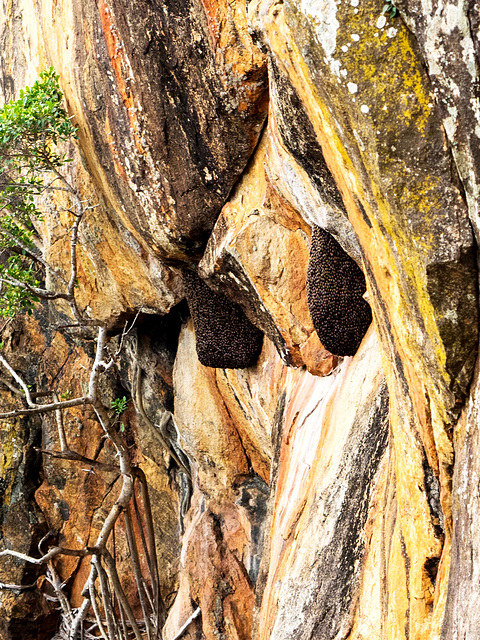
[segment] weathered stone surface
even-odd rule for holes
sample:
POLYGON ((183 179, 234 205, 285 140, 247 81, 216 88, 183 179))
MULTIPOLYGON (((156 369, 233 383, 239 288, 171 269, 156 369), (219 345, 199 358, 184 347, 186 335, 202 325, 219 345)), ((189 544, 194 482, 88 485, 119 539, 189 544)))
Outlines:
MULTIPOLYGON (((48 530, 44 515, 36 503, 34 493, 40 482, 41 457, 33 448, 41 445, 41 419, 34 417, 10 419, 9 421, 0 420, 0 550, 12 549, 25 553, 37 553, 37 545, 48 530)), ((41 584, 41 570, 19 559, 2 559, 0 566, 0 581, 2 585, 0 592, 0 638, 24 638, 28 640, 48 640, 55 630, 57 618, 54 607, 45 600, 41 592, 35 588, 36 579, 41 584), (3 588, 3 584, 24 585, 34 585, 25 591, 20 591, 3 588)), ((2 330, 3 347, 2 351, 11 353, 11 359, 17 368, 28 373, 28 383, 34 383, 33 367, 34 363, 30 348, 46 349, 45 340, 36 323, 32 323, 28 333, 19 321, 2 330), (30 349, 25 348, 28 343, 30 349)), ((13 409, 18 403, 18 398, 3 388, 0 394, 0 407, 4 410, 13 409)), ((4 380, 3 371, 0 378, 4 380)))
POLYGON ((175 414, 181 445, 192 461, 194 491, 190 509, 185 518, 185 531, 181 556, 180 589, 166 627, 172 634, 179 629, 191 610, 188 603, 193 599, 202 609, 202 633, 209 640, 219 637, 247 639, 251 637, 254 591, 262 551, 266 502, 268 495, 268 474, 271 452, 269 442, 277 406, 277 399, 286 371, 272 344, 266 340, 259 360, 254 367, 244 370, 214 369, 201 365, 195 355, 193 326, 190 320, 182 329, 174 370, 175 414), (188 591, 184 583, 187 577, 189 585, 188 591))
POLYGON ((471 220, 478 242, 480 226, 479 202, 480 184, 479 178, 480 164, 480 142, 478 93, 479 71, 479 40, 478 35, 480 11, 477 3, 463 2, 459 3, 433 2, 430 6, 415 0, 402 1, 397 3, 402 17, 415 37, 426 65, 434 90, 434 94, 442 115, 445 132, 449 142, 456 169, 464 190, 471 220))
POLYGON ((316 132, 300 95, 288 76, 276 62, 273 55, 270 60, 270 73, 269 78, 271 103, 268 126, 272 143, 268 153, 268 172, 275 175, 274 185, 290 200, 294 202, 300 212, 311 225, 317 225, 331 233, 349 255, 361 264, 361 255, 357 237, 348 218, 342 197, 325 160, 316 132))
MULTIPOLYGON (((277 191, 297 210, 310 226, 315 225, 322 227, 334 236, 344 249, 357 263, 361 265, 361 254, 358 240, 350 222, 344 211, 327 205, 307 173, 285 146, 276 123, 275 101, 277 94, 274 86, 272 90, 272 99, 269 113, 268 128, 271 143, 267 151, 267 163, 266 168, 269 176, 277 191)), ((287 112, 290 116, 289 122, 293 127, 297 120, 297 112, 292 110, 287 112)), ((293 85, 287 85, 279 95, 283 96, 288 95, 287 91, 294 91, 293 85)), ((318 148, 312 154, 318 155, 318 148)))
POLYGON ((277 193, 268 176, 267 154, 271 144, 268 136, 264 135, 248 168, 222 212, 212 233, 203 258, 199 265, 200 272, 211 284, 229 291, 234 294, 251 319, 259 326, 274 343, 285 362, 297 366, 304 364, 315 373, 325 375, 330 372, 334 358, 318 343, 318 350, 301 351, 313 332, 313 326, 308 311, 306 300, 306 274, 310 229, 294 209, 277 193))
POLYGON ((222 519, 212 513, 207 511, 200 516, 195 526, 195 534, 191 537, 187 549, 186 566, 189 573, 191 588, 191 596, 199 605, 202 611, 202 630, 205 638, 210 639, 221 637, 237 640, 249 640, 251 636, 251 615, 254 597, 253 588, 243 566, 229 548, 222 534, 222 523, 229 514, 222 510, 222 519), (204 562, 198 562, 198 558, 204 553, 204 562))
POLYGON ((262 352, 255 366, 248 369, 238 370, 217 369, 216 374, 216 383, 227 411, 234 421, 241 438, 242 445, 249 460, 249 464, 256 474, 268 484, 270 480, 271 468, 273 457, 273 440, 279 401, 285 381, 287 369, 280 359, 272 342, 265 339, 262 352))
POLYGON ((285 387, 285 411, 283 415, 282 441, 271 508, 269 555, 262 560, 266 579, 258 620, 258 638, 324 638, 347 637, 361 579, 365 540, 363 533, 385 452, 388 433, 388 397, 375 337, 371 331, 355 359, 347 358, 331 376, 324 378, 313 377, 306 372, 289 372, 285 387), (358 379, 365 380, 363 385, 356 384, 358 379))
MULTIPOLYGON (((81 151, 69 144, 64 150, 75 161, 66 168, 68 177, 79 190, 81 197, 95 207, 89 210, 82 223, 80 236, 81 244, 78 254, 80 287, 78 292, 80 304, 87 308, 93 317, 115 324, 120 315, 133 314, 136 309, 159 313, 166 313, 182 296, 181 283, 177 276, 164 265, 130 223, 118 217, 123 207, 102 191, 94 173, 86 171, 87 146, 82 146, 81 151)), ((68 25, 69 10, 62 11, 61 18, 67 22, 60 27, 59 18, 43 25, 47 30, 45 36, 52 45, 58 36, 63 44, 55 54, 55 60, 47 60, 41 32, 41 11, 29 3, 15 2, 8 5, 0 15, 0 29, 3 45, 3 73, 0 85, 0 96, 5 100, 14 97, 25 84, 33 82, 39 71, 53 62, 59 72, 61 59, 65 56, 69 74, 79 67, 71 61, 76 52, 68 48, 74 29, 68 25)), ((54 202, 45 201, 45 223, 39 228, 46 256, 52 265, 64 272, 69 272, 69 253, 68 232, 72 224, 72 217, 66 213, 54 213, 52 206, 66 207, 70 204, 66 198, 57 195, 54 202)), ((71 86, 65 78, 62 86, 67 94, 71 86)), ((81 119, 82 112, 80 108, 75 114, 81 119)))
POLYGON ((450 575, 446 605, 445 624, 441 636, 442 640, 465 640, 477 637, 480 632, 480 614, 478 606, 478 589, 480 566, 479 550, 480 552, 479 527, 480 509, 478 488, 479 466, 479 389, 480 391, 478 366, 472 384, 472 393, 457 426, 455 433, 455 449, 456 453, 452 495, 453 532, 450 575))
MULTIPOLYGON (((185 639, 221 639, 477 640, 480 624, 478 617, 478 374, 468 389, 477 349, 477 274, 474 233, 480 238, 478 206, 478 69, 480 12, 476 4, 397 0, 397 16, 375 0, 337 4, 332 0, 143 0, 135 5, 121 0, 2 0, 0 7, 0 98, 8 99, 53 61, 81 135, 68 176, 94 205, 83 223, 79 253, 79 301, 91 316, 106 321, 112 334, 140 310, 136 325, 124 340, 125 351, 101 386, 106 407, 116 397, 141 395, 144 415, 135 415, 132 401, 121 420, 132 461, 145 472, 152 495, 163 594, 170 609, 162 638, 172 640, 199 605, 201 612, 184 633, 185 639), (331 234, 365 273, 374 320, 355 356, 341 361, 324 350, 308 316, 305 289, 310 230, 314 224, 331 234), (267 336, 256 364, 244 369, 211 369, 199 363, 191 324, 177 267, 198 270, 211 286, 235 301, 267 336), (165 410, 174 414, 165 426, 165 410)), ((83 472, 78 464, 35 455, 31 445, 58 446, 54 419, 0 425, 1 542, 37 555, 36 542, 50 526, 62 544, 78 548, 94 538, 118 492, 112 474, 83 472)), ((36 389, 53 384, 60 393, 82 391, 91 361, 93 341, 58 334, 54 325, 69 315, 60 303, 0 329, 13 363, 36 389)), ((55 614, 42 596, 46 581, 40 576, 37 589, 22 592, 0 589, 0 639, 52 638, 55 614)), ((67 273, 69 214, 51 212, 39 230, 47 258, 67 273)), ((75 409, 65 415, 67 438, 80 453, 95 455, 102 433, 91 412, 75 409)), ((67 558, 57 563, 73 603, 78 605, 89 562, 67 558)), ((122 520, 116 530, 117 563, 126 592, 140 617, 122 520)), ((40 574, 30 567, 2 558, 0 582, 31 582, 40 574)), ((17 399, 0 380, 0 408, 10 408, 17 399)), ((103 444, 98 459, 113 462, 111 446, 103 444)))
MULTIPOLYGON (((87 212, 81 224, 79 237, 78 270, 79 287, 77 296, 80 308, 87 310, 91 317, 104 321, 110 324, 123 326, 123 318, 135 315, 136 311, 151 313, 166 313, 183 297, 183 290, 180 278, 154 255, 143 240, 139 240, 121 222, 117 212, 98 191, 82 163, 77 150, 71 148, 71 154, 76 160, 67 167, 73 184, 78 186, 82 199, 89 201, 94 207, 87 212)), ((66 207, 71 204, 67 201, 62 202, 57 196, 53 203, 49 201, 42 233, 48 262, 68 279, 70 254, 69 231, 73 222, 72 216, 65 213, 59 216, 54 207, 59 204, 66 207)))
MULTIPOLYGON (((180 575, 179 588, 177 592, 176 597, 169 611, 169 614, 163 630, 163 637, 169 640, 174 637, 187 622, 195 612, 196 608, 190 597, 190 588, 187 574, 183 572, 180 575)), ((201 616, 197 616, 184 632, 183 637, 189 640, 202 640, 202 625, 201 616)))
POLYGON ((201 365, 195 355, 195 337, 191 320, 182 331, 174 372, 175 406, 175 418, 180 435, 181 446, 189 456, 197 465, 198 486, 204 494, 211 498, 220 499, 229 496, 236 479, 248 473, 249 463, 234 423, 222 401, 221 395, 216 383, 216 373, 214 369, 201 365))
POLYGON ((328 4, 321 9, 314 3, 294 3, 252 2, 248 10, 278 64, 300 94, 361 246, 370 298, 379 333, 392 406, 391 417, 397 469, 396 479, 398 515, 411 571, 406 568, 410 592, 418 595, 395 613, 402 635, 408 620, 409 634, 438 633, 442 623, 449 552, 449 537, 451 529, 449 492, 453 452, 450 434, 470 378, 477 345, 477 279, 473 238, 467 211, 442 126, 441 113, 435 103, 430 82, 411 36, 401 21, 393 23, 374 2, 359 6, 328 4), (430 507, 439 491, 446 531, 438 529, 438 509, 430 507), (433 613, 428 595, 436 579, 433 613), (426 570, 437 563, 443 548, 438 574, 426 570), (411 490, 413 479, 421 489, 418 495, 411 490))
MULTIPOLYGON (((400 23, 394 38, 384 27, 375 26, 379 18, 377 5, 365 5, 356 13, 346 5, 332 23, 330 32, 327 20, 315 23, 314 14, 288 3, 283 9, 269 2, 249 4, 249 10, 265 21, 265 36, 277 59, 288 72, 291 82, 303 88, 302 98, 319 138, 326 162, 336 181, 367 261, 382 289, 387 288, 379 268, 382 263, 390 274, 389 295, 405 306, 405 313, 399 314, 403 322, 396 330, 410 350, 416 353, 443 393, 437 402, 453 406, 449 388, 457 379, 476 342, 475 301, 476 270, 473 257, 473 240, 466 209, 452 171, 449 153, 442 132, 440 115, 429 97, 430 84, 406 30, 400 23), (422 305, 429 305, 432 321, 426 329, 428 342, 414 340, 415 333, 402 331, 402 326, 425 323, 422 305), (442 289, 441 277, 448 273, 450 282, 458 282, 440 304, 431 297, 442 289), (302 65, 302 54, 306 51, 311 67, 302 65), (404 86, 403 73, 416 79, 404 86), (349 19, 362 33, 349 37, 353 27, 349 19), (335 75, 338 64, 346 69, 346 74, 335 75), (464 335, 461 349, 454 335, 464 335), (411 306, 411 295, 417 299, 416 307, 411 306), (445 354, 446 364, 442 365, 441 352, 445 354), (374 75, 372 67, 374 58, 376 62, 374 75), (459 326, 455 333, 451 324, 459 326)), ((430 389, 432 398, 438 397, 438 391, 430 389)))
MULTIPOLYGON (((39 482, 38 474, 41 460, 32 447, 39 445, 41 436, 40 423, 38 419, 18 419, 6 423, 2 421, 0 428, 0 550, 13 549, 24 553, 35 552, 38 543, 48 530, 44 517, 34 499, 35 489, 39 482)), ((2 561, 0 568, 0 580, 2 587, 0 598, 0 638, 23 638, 27 640, 48 639, 53 635, 58 618, 53 606, 46 601, 40 591, 35 588, 35 583, 42 573, 39 569, 19 560, 2 561), (26 591, 5 589, 3 584, 18 585, 31 585, 26 591)), ((0 395, 0 407, 5 408, 13 408, 13 404, 5 392, 0 395)))
MULTIPOLYGON (((41 419, 17 420, 13 423, 2 421, 0 492, 3 507, 0 533, 5 547, 38 556, 37 542, 50 530, 52 535, 46 546, 54 541, 73 549, 93 543, 118 493, 117 474, 103 471, 95 472, 77 462, 55 459, 48 455, 39 456, 34 447, 55 451, 60 449, 55 416, 51 414, 41 419)), ((88 381, 92 355, 89 343, 65 337, 44 323, 44 316, 39 314, 40 322, 31 318, 26 324, 19 321, 3 333, 4 351, 34 390, 54 386, 58 394, 72 397, 82 394, 88 381)), ((146 424, 136 417, 132 404, 124 417, 125 437, 132 453, 132 461, 142 467, 148 481, 157 533, 157 547, 163 596, 170 594, 177 581, 179 545, 181 528, 180 511, 181 492, 169 474, 170 457, 146 424)), ((53 636, 58 616, 55 607, 49 605, 43 594, 49 587, 41 577, 37 589, 24 592, 0 591, 2 622, 1 639, 40 638, 48 640, 53 636)), ((102 439, 103 432, 91 409, 72 408, 64 414, 64 426, 68 445, 79 454, 114 465, 115 459, 111 444, 102 439)), ((80 562, 75 558, 64 556, 55 563, 61 577, 68 579, 68 590, 73 605, 79 605, 83 599, 81 593, 90 568, 89 557, 80 562)), ((29 585, 46 570, 25 563, 1 558, 1 582, 29 585)), ((123 524, 120 519, 116 533, 118 565, 125 589, 134 606, 138 604, 123 524)), ((163 372, 166 388, 171 381, 173 362, 157 344, 156 350, 145 326, 141 344, 150 343, 150 361, 157 359, 156 378, 157 390, 163 372)), ((102 384, 105 405, 126 392, 116 375, 110 374, 102 384)), ((2 390, 1 407, 4 411, 19 405, 19 399, 2 390)), ((161 398, 153 408, 151 402, 144 402, 155 420, 161 408, 161 398)), ((164 405, 172 402, 164 392, 164 405)), ((165 323, 156 323, 167 333, 165 323)))

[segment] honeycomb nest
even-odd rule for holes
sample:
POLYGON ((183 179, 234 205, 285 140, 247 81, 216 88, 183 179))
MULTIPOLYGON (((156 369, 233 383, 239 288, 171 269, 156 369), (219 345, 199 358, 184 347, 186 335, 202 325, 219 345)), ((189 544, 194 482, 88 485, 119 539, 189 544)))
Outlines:
POLYGON ((205 366, 217 368, 243 368, 253 365, 258 358, 263 345, 263 333, 250 322, 239 306, 234 303, 227 297, 210 289, 198 275, 191 271, 183 271, 186 297, 194 323, 196 342, 196 349, 199 360, 205 366))
POLYGON ((319 338, 326 349, 335 355, 344 356, 355 354, 372 320, 372 313, 369 305, 362 296, 367 291, 364 274, 357 264, 342 248, 332 235, 315 225, 312 235, 309 264, 307 270, 307 299, 310 315, 319 338))

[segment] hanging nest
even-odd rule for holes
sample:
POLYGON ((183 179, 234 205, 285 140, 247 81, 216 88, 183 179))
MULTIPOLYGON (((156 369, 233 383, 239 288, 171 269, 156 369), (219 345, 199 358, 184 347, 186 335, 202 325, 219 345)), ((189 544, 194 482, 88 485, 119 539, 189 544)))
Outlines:
POLYGON ((252 324, 245 315, 241 308, 225 296, 210 289, 196 273, 186 270, 183 274, 186 296, 194 324, 196 340, 196 348, 199 361, 205 366, 217 368, 244 368, 253 365, 258 358, 263 345, 263 333, 252 324))
POLYGON ((324 347, 333 354, 341 356, 354 355, 358 348, 372 320, 372 313, 369 305, 362 296, 367 291, 364 274, 357 264, 342 248, 333 236, 319 227, 315 226, 312 235, 309 264, 307 270, 307 299, 309 311, 315 329, 324 347))

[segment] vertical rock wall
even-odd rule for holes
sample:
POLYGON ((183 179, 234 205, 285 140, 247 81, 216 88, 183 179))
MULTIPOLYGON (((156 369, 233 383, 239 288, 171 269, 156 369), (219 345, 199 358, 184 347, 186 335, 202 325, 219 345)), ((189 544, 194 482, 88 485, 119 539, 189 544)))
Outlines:
MULTIPOLYGON (((384 1, 286 0, 154 0, 131 3, 120 0, 0 0, 0 99, 6 102, 50 64, 57 68, 68 108, 79 129, 78 144, 70 146, 69 176, 83 196, 96 204, 82 226, 79 256, 79 302, 92 316, 107 323, 113 348, 126 319, 138 318, 115 369, 101 382, 104 405, 124 395, 134 400, 122 420, 132 461, 144 471, 152 494, 162 593, 169 609, 162 640, 173 640, 189 617, 201 608, 181 637, 232 640, 477 640, 480 628, 478 612, 478 372, 474 375, 478 338, 478 53, 478 10, 474 5, 396 1, 384 10, 384 1), (328 232, 364 273, 373 319, 355 355, 344 357, 326 350, 315 331, 307 305, 306 278, 313 227, 328 232), (181 274, 186 269, 196 272, 221 301, 225 295, 265 336, 257 363, 244 369, 210 368, 199 361, 181 274), (168 449, 158 426, 169 410, 168 449)), ((37 453, 57 446, 53 418, 0 421, 0 546, 33 554, 47 530, 62 545, 78 548, 94 539, 106 510, 115 498, 112 473, 89 473, 76 464, 37 453)), ((92 338, 60 332, 69 310, 53 302, 0 327, 5 351, 35 390, 53 384, 59 393, 82 394, 93 355, 92 338)), ((47 599, 43 570, 0 558, 0 639, 52 639, 58 618, 47 599), (4 588, 5 583, 27 586, 24 590, 4 588)), ((66 436, 78 452, 110 464, 113 456, 92 413, 76 407, 66 413, 66 436)), ((49 206, 40 230, 48 261, 67 270, 69 217, 49 206)), ((70 557, 57 564, 75 607, 79 605, 89 562, 70 557)), ((124 533, 118 529, 119 570, 128 595, 135 597, 124 533)), ((4 372, 0 372, 0 407, 6 411, 18 401, 4 372)), ((330 254, 324 257, 334 278, 338 266, 330 254)))

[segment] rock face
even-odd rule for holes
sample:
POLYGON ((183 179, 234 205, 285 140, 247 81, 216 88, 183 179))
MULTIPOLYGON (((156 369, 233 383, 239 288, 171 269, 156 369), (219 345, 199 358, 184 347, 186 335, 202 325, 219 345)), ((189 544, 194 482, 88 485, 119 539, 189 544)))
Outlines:
MULTIPOLYGON (((384 2, 319 0, 67 0, 3 0, 0 4, 0 99, 8 102, 44 68, 54 64, 80 139, 67 146, 69 179, 92 206, 79 231, 78 300, 89 316, 107 324, 110 354, 123 349, 101 381, 100 396, 105 408, 124 395, 128 402, 119 427, 133 464, 144 472, 150 493, 165 615, 162 638, 200 640, 475 640, 479 637, 478 584, 480 557, 478 481, 480 452, 478 347, 479 137, 478 80, 480 15, 476 4, 398 0, 384 11, 384 2), (126 320, 135 324, 121 337, 126 320)), ((0 420, 0 548, 37 556, 40 539, 76 550, 93 543, 117 495, 114 454, 92 410, 79 406, 64 413, 65 436, 71 449, 103 466, 99 471, 52 455, 59 447, 54 414, 0 420)), ((84 395, 94 355, 93 335, 60 329, 72 319, 62 301, 40 304, 33 314, 0 324, 1 351, 36 393, 50 387, 63 397, 84 395)), ((51 640, 60 621, 43 567, 0 556, 0 640, 51 640)), ((70 217, 64 200, 44 197, 45 219, 38 225, 45 259, 61 272, 68 273, 70 217)), ((80 606, 90 559, 66 555, 54 563, 73 607, 80 606)), ((118 520, 114 552, 121 582, 138 618, 142 615, 128 551, 126 526, 118 520)), ((0 369, 0 413, 23 402, 10 373, 0 369)))

